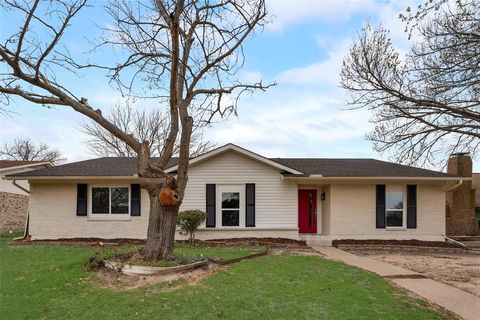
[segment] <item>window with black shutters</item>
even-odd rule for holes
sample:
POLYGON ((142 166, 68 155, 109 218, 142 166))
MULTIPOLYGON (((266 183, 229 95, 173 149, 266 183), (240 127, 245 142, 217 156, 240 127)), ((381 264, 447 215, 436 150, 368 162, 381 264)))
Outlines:
POLYGON ((91 211, 92 215, 96 216, 101 215, 130 215, 130 188, 121 186, 110 187, 98 186, 93 186, 91 189, 91 211))

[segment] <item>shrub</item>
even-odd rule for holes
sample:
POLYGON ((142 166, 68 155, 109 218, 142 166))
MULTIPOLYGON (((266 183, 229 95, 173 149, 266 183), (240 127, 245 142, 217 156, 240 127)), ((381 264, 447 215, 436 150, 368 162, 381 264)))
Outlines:
POLYGON ((200 210, 186 210, 188 211, 183 211, 178 214, 177 225, 180 227, 181 233, 189 236, 189 241, 192 245, 195 240, 195 233, 202 222, 206 220, 207 214, 200 210))

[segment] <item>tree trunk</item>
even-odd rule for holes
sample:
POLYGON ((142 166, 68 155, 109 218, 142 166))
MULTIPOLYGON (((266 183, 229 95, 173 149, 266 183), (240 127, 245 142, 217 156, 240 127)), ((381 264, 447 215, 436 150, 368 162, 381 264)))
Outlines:
POLYGON ((159 194, 160 188, 155 188, 155 190, 149 190, 150 206, 149 220, 146 243, 143 252, 147 259, 155 260, 166 259, 170 257, 173 252, 177 218, 179 207, 179 205, 171 206, 162 206, 159 201, 159 194))

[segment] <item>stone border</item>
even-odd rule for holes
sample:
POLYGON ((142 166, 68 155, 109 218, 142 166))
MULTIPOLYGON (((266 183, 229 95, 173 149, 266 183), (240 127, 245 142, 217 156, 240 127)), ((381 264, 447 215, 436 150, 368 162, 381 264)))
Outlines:
POLYGON ((194 269, 205 266, 210 263, 208 260, 199 261, 191 264, 169 267, 160 267, 148 266, 124 264, 109 260, 105 260, 105 267, 112 270, 119 271, 127 275, 161 275, 194 269))
POLYGON ((269 251, 267 247, 266 250, 262 252, 254 253, 246 256, 233 259, 226 261, 221 262, 217 262, 209 260, 205 260, 196 262, 190 264, 170 267, 160 267, 148 266, 136 265, 124 264, 117 262, 109 260, 104 260, 105 267, 112 270, 121 272, 127 275, 163 275, 178 272, 185 271, 198 268, 203 267, 211 263, 214 263, 222 265, 228 265, 255 258, 265 256, 268 254, 269 251))

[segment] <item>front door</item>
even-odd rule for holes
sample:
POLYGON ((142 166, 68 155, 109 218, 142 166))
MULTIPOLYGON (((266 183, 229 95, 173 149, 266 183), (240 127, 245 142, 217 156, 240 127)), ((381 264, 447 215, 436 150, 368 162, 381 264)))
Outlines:
POLYGON ((298 224, 300 233, 317 233, 317 190, 312 190, 302 189, 298 191, 298 207, 299 213, 298 224))

